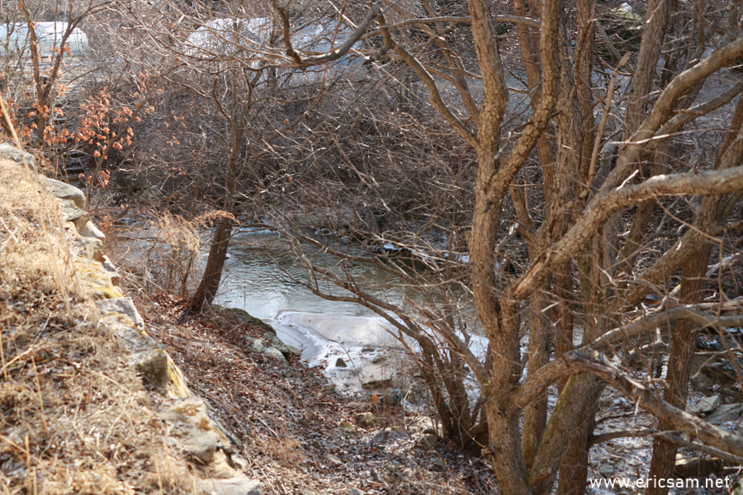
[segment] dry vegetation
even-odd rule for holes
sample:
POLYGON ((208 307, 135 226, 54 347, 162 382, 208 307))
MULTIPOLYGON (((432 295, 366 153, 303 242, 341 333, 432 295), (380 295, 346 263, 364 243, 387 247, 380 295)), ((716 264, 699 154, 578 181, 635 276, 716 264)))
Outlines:
POLYGON ((370 397, 354 398, 340 395, 316 370, 308 369, 294 355, 286 362, 252 352, 245 337, 262 338, 265 330, 240 321, 232 312, 221 312, 205 314, 183 320, 181 316, 188 301, 172 296, 158 294, 139 297, 138 304, 153 335, 163 344, 187 377, 191 388, 208 402, 219 419, 235 436, 235 451, 247 460, 243 472, 264 482, 267 493, 304 495, 349 493, 354 487, 366 494, 496 494, 497 484, 487 463, 465 454, 451 442, 443 441, 432 450, 419 443, 421 431, 432 426, 430 418, 395 407, 377 406, 370 397), (358 414, 373 412, 378 420, 370 424, 360 420, 358 414))
POLYGON ((81 494, 192 493, 193 485, 184 462, 164 444, 160 423, 157 417, 158 400, 145 392, 141 379, 129 364, 128 355, 122 344, 97 323, 96 307, 78 291, 65 236, 59 222, 56 202, 34 176, 7 162, 0 162, 0 305, 0 316, 2 371, 0 375, 0 407, 3 413, 0 428, 0 494, 81 494))

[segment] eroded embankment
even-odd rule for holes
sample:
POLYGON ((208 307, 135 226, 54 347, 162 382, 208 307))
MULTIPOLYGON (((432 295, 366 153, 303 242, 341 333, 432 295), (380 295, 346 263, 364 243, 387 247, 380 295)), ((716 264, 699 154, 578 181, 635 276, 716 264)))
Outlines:
POLYGON ((210 418, 204 401, 192 394, 170 356, 149 336, 131 299, 123 297, 115 268, 103 255, 105 236, 97 229, 84 209, 85 199, 79 189, 36 175, 31 156, 4 145, 0 146, 0 365, 0 407, 3 413, 0 428, 0 489, 1 493, 98 494, 159 493, 259 493, 260 485, 235 469, 230 443, 223 429, 210 418))

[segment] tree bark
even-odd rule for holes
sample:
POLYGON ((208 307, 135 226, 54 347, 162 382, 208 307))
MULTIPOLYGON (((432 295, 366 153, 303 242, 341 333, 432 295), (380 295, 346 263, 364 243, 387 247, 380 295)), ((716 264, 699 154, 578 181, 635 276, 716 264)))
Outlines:
POLYGON ((190 304, 191 311, 200 311, 206 305, 211 305, 218 291, 232 231, 233 220, 229 218, 219 218, 212 241, 205 271, 197 290, 190 304))
MULTIPOLYGON (((664 398, 667 403, 682 410, 685 408, 688 394, 688 385, 699 326, 697 322, 690 319, 682 319, 676 324, 670 353, 664 398)), ((682 303, 691 304, 702 302, 706 283, 706 274, 713 245, 706 239, 702 239, 700 243, 695 245, 694 252, 683 269, 680 296, 682 303)), ((731 124, 730 130, 718 151, 713 168, 717 170, 739 163, 743 155, 743 146, 741 142, 741 128, 743 128, 743 98, 738 103, 731 124)), ((677 445, 659 437, 654 442, 650 477, 672 477, 677 445)), ((724 220, 720 217, 725 197, 710 197, 703 200, 695 222, 705 231, 715 224, 721 225, 724 220)), ((647 495, 667 495, 668 489, 655 486, 647 490, 647 495)), ((659 430, 671 430, 675 427, 668 421, 659 421, 659 430)))
MULTIPOLYGON (((688 396, 688 386, 699 327, 696 322, 683 318, 676 325, 670 352, 666 382, 663 395, 664 401, 673 406, 683 410, 688 396)), ((681 301, 687 305, 702 302, 706 280, 705 276, 712 247, 708 242, 699 247, 697 253, 684 268, 681 286, 681 301)), ((677 445, 659 437, 654 442, 649 479, 672 478, 677 445)), ((646 495, 666 495, 669 488, 655 485, 647 489, 646 495)), ((660 421, 658 429, 666 431, 673 430, 673 425, 666 421, 660 421)))

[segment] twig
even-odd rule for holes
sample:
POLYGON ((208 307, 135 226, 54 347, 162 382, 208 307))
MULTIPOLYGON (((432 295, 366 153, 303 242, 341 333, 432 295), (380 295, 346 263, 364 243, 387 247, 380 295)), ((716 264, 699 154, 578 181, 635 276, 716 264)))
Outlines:
MULTIPOLYGON (((606 96, 606 100, 604 112, 595 137, 591 158, 588 178, 585 185, 585 189, 582 191, 581 196, 584 200, 590 194, 596 171, 596 164, 605 126, 608 120, 611 110, 614 88, 619 71, 629 58, 630 54, 628 51, 622 58, 612 74, 606 96)), ((596 23, 600 28, 600 23, 596 23)))
POLYGON ((37 388, 41 414, 42 424, 44 428, 45 433, 49 433, 48 425, 46 421, 44 408, 43 397, 41 388, 40 383, 38 371, 35 361, 34 355, 32 353, 31 359, 34 371, 34 376, 37 388))

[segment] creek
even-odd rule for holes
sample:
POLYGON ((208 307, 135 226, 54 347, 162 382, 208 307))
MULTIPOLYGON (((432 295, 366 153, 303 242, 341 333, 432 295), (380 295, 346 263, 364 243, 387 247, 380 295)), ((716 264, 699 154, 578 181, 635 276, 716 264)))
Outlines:
MULTIPOLYGON (((329 378, 342 388, 359 391, 363 380, 372 381, 387 373, 378 363, 401 348, 401 344, 387 331, 391 326, 371 310, 352 302, 325 299, 316 295, 296 281, 307 280, 307 270, 298 260, 285 239, 272 232, 246 230, 236 234, 232 240, 222 285, 215 304, 241 309, 273 326, 282 342, 301 350, 303 360, 311 366, 322 366, 329 378)), ((415 301, 419 296, 411 289, 403 290, 398 279, 374 263, 354 262, 348 266, 348 273, 363 284, 364 289, 387 302, 398 304, 409 299, 415 301)), ((729 387, 716 385, 718 381, 700 372, 692 382, 692 389, 703 393, 718 392, 725 402, 740 401, 740 392, 729 387)), ((303 245, 303 253, 313 264, 340 272, 338 259, 319 250, 315 246, 303 245)), ((333 296, 349 296, 350 294, 328 282, 318 282, 319 287, 333 296)), ((655 374, 664 375, 668 357, 663 353, 661 368, 655 374)), ((695 357, 695 373, 706 358, 695 357)), ((473 310, 466 319, 476 321, 473 310)), ((580 339, 580 329, 576 329, 576 345, 580 339)))
MULTIPOLYGON (((297 281, 308 278, 307 269, 301 264, 284 239, 277 234, 265 231, 244 231, 236 233, 231 242, 223 280, 215 304, 242 309, 272 326, 282 342, 301 350, 302 359, 311 367, 320 366, 324 368, 326 375, 342 389, 358 392, 364 383, 387 381, 391 372, 392 355, 400 355, 401 344, 388 333, 389 323, 367 308, 352 302, 330 300, 317 296, 297 281)), ((349 274, 363 282, 365 290, 387 302, 399 304, 409 295, 397 284, 399 280, 374 263, 352 262, 347 269, 349 274)), ((341 273, 337 259, 309 245, 303 245, 304 254, 312 263, 341 273)), ((349 293, 328 282, 318 281, 319 287, 326 292, 335 296, 349 296, 349 293)))

